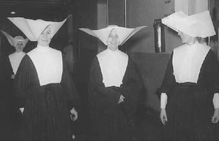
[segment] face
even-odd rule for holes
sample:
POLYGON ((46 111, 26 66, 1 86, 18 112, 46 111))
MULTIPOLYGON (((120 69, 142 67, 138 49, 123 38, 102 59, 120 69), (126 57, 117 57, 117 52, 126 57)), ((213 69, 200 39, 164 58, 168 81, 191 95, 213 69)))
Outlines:
POLYGON ((117 50, 120 43, 117 33, 115 29, 112 29, 111 33, 110 33, 108 38, 107 39, 107 44, 108 48, 114 51, 115 50, 117 50))
POLYGON ((182 32, 178 31, 178 35, 181 37, 182 43, 189 44, 190 44, 194 43, 195 37, 192 37, 182 32))
POLYGON ((51 40, 51 29, 49 26, 39 35, 38 40, 38 44, 42 46, 48 46, 50 44, 51 40))
POLYGON ((23 50, 25 46, 23 42, 22 41, 18 41, 16 45, 15 46, 16 52, 20 52, 23 51, 23 50))

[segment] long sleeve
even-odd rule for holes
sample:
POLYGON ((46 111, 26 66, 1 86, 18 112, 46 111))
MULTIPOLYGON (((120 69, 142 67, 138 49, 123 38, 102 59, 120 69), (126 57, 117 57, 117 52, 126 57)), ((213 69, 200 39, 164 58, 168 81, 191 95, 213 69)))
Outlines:
POLYGON ((135 113, 137 109, 140 99, 141 94, 142 92, 143 84, 139 74, 134 64, 130 58, 129 59, 129 60, 125 75, 123 80, 123 84, 120 87, 120 91, 125 98, 124 106, 125 106, 127 114, 128 117, 132 117, 135 113))
POLYGON ((202 70, 201 68, 200 75, 198 83, 200 83, 202 85, 206 86, 206 87, 212 95, 216 93, 219 93, 219 65, 217 61, 216 56, 213 52, 214 51, 210 50, 207 55, 203 63, 202 70))
POLYGON ((17 100, 18 106, 20 107, 24 107, 25 103, 26 100, 29 93, 29 91, 35 87, 34 84, 36 84, 36 79, 33 78, 34 75, 32 74, 36 71, 35 70, 34 66, 31 60, 28 55, 25 55, 25 56, 22 60, 19 67, 15 77, 15 84, 14 82, 15 88, 15 96, 17 100))
POLYGON ((166 94, 165 93, 161 93, 160 103, 160 107, 161 109, 165 109, 167 104, 167 100, 168 98, 166 94))
POLYGON ((217 93, 215 94, 214 95, 213 100, 213 104, 215 109, 218 108, 219 108, 219 94, 217 93))
POLYGON ((73 81, 73 79, 70 74, 66 65, 65 61, 63 61, 63 72, 61 84, 63 88, 65 94, 66 94, 68 102, 68 108, 71 109, 72 107, 79 106, 80 102, 79 101, 78 93, 76 89, 75 85, 73 81))
POLYGON ((163 80, 161 87, 157 89, 156 94, 160 100, 161 93, 166 93, 168 97, 169 95, 170 97, 170 91, 172 87, 176 84, 176 82, 175 78, 173 74, 173 68, 172 61, 173 53, 172 53, 167 65, 163 80))

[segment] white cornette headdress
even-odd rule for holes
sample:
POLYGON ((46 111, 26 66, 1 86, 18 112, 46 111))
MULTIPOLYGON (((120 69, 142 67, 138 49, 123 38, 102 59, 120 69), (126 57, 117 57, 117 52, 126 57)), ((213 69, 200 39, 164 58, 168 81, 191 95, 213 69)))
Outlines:
POLYGON ((15 36, 14 38, 10 35, 4 31, 1 30, 1 31, 6 37, 8 41, 11 45, 12 46, 16 47, 14 46, 16 46, 18 42, 23 42, 24 47, 25 47, 28 41, 29 41, 27 37, 25 40, 22 36, 15 36))
POLYGON ((162 19, 162 23, 166 25, 176 31, 180 31, 189 35, 193 37, 203 37, 203 38, 215 35, 216 34, 214 28, 209 11, 206 11, 192 15, 188 16, 188 15, 181 11, 177 12, 176 12, 162 19))
POLYGON ((134 28, 130 28, 120 27, 116 25, 109 25, 108 27, 97 30, 93 30, 86 28, 78 28, 81 30, 89 34, 90 35, 91 35, 98 38, 106 45, 108 44, 106 42, 109 35, 112 30, 112 29, 116 29, 117 33, 120 43, 120 45, 124 44, 129 38, 142 29, 148 26, 141 26, 134 28))
POLYGON ((51 27, 51 36, 52 38, 61 27, 67 19, 68 17, 62 21, 60 22, 47 21, 39 19, 35 20, 30 19, 26 19, 22 17, 8 17, 9 20, 13 23, 26 35, 29 40, 33 41, 37 41, 37 40, 39 36, 42 32, 44 30, 49 26, 51 27))

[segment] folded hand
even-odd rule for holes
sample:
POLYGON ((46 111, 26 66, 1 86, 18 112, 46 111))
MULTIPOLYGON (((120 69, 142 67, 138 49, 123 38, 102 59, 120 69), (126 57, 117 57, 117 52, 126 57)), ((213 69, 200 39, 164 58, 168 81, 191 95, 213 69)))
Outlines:
POLYGON ((71 120, 75 121, 76 120, 78 119, 78 113, 74 107, 70 110, 70 116, 71 120))

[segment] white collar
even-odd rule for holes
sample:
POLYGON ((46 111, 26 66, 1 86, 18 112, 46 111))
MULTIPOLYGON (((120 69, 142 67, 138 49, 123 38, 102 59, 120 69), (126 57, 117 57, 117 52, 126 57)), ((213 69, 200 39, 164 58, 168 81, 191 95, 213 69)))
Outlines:
POLYGON ((48 46, 42 46, 38 45, 36 48, 29 52, 28 53, 28 54, 32 61, 36 69, 38 76, 39 82, 41 86, 44 85, 52 83, 60 83, 61 81, 63 65, 62 62, 62 56, 61 52, 48 46))
POLYGON ((123 79, 127 66, 128 62, 128 58, 127 54, 123 53, 122 51, 118 50, 113 51, 109 49, 107 49, 105 50, 97 55, 97 56, 101 70, 102 75, 103 79, 102 83, 103 82, 105 86, 106 87, 115 86, 120 87, 120 86, 122 83, 123 79))

